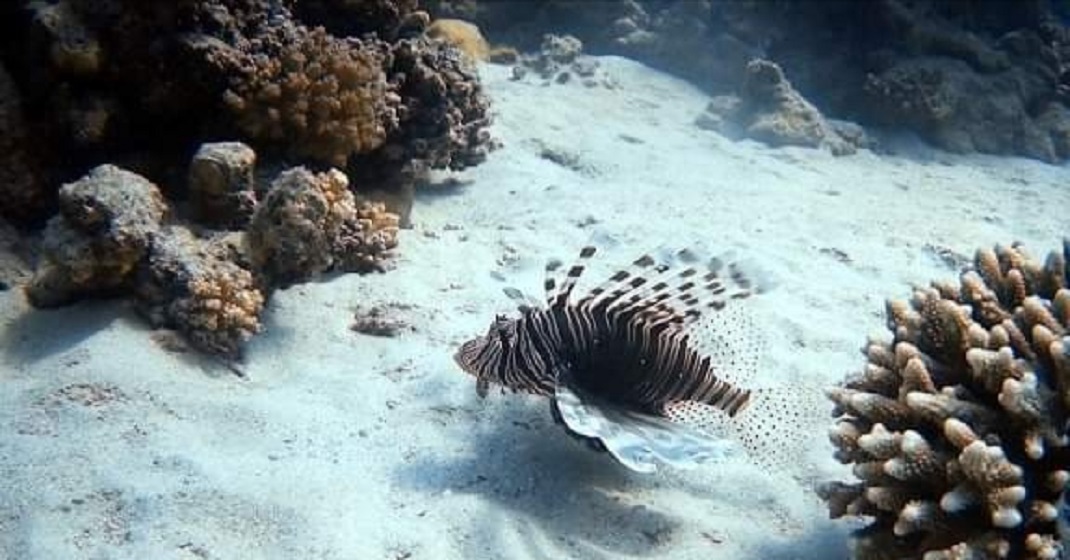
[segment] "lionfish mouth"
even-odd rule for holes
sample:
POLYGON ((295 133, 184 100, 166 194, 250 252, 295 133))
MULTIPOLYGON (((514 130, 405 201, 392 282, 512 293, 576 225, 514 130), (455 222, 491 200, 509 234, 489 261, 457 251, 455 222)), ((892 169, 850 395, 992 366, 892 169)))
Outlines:
POLYGON ((453 354, 453 360, 462 370, 471 375, 478 376, 479 371, 474 362, 474 357, 485 343, 482 336, 464 342, 459 349, 453 354))

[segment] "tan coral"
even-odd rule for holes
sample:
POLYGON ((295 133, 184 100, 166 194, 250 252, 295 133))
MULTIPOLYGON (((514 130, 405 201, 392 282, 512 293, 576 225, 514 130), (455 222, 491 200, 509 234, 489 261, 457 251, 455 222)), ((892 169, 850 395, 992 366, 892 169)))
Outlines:
POLYGON ((377 203, 358 203, 349 188, 347 176, 336 169, 317 174, 300 167, 280 173, 254 214, 246 237, 253 268, 275 286, 283 286, 308 279, 319 273, 334 269, 350 272, 362 272, 383 269, 397 243, 398 217, 377 203))
POLYGON ((283 51, 276 57, 250 56, 246 63, 247 73, 225 93, 224 100, 237 117, 238 125, 255 140, 283 146, 293 154, 340 167, 344 166, 351 156, 369 152, 383 145, 389 132, 397 126, 397 109, 400 99, 391 89, 385 74, 386 48, 373 40, 341 39, 329 35, 324 29, 297 26, 274 29, 275 37, 271 37, 283 51))
POLYGON ((1067 240, 1062 251, 1038 262, 1017 245, 977 251, 973 270, 963 273, 959 287, 943 283, 915 290, 910 301, 888 303, 888 326, 894 336, 892 343, 869 342, 866 347, 867 366, 828 394, 835 404, 836 423, 830 434, 838 459, 851 465, 857 482, 827 484, 820 489, 832 516, 867 516, 874 522, 855 535, 855 558, 960 559, 1051 559, 1067 553, 1065 522, 1060 513, 1070 479, 1070 416, 1070 360, 1067 334, 1070 330, 1070 291, 1067 266, 1070 244, 1067 240))
POLYGON ((473 60, 483 62, 490 58, 491 48, 477 25, 460 19, 439 18, 433 21, 427 29, 427 33, 430 37, 443 40, 457 48, 473 60))
POLYGON ((240 358, 244 343, 261 330, 260 318, 265 300, 251 272, 238 264, 234 254, 236 250, 225 238, 199 239, 184 227, 172 226, 162 230, 154 239, 150 254, 138 279, 135 291, 138 308, 154 326, 174 329, 182 333, 198 348, 228 358, 240 358))

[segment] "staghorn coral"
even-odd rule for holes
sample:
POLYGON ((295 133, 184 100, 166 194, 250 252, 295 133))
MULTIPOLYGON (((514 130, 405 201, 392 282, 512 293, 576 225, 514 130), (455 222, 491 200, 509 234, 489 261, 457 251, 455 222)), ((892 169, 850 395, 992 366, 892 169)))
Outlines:
POLYGON ((391 249, 396 246, 397 216, 386 212, 380 204, 359 204, 348 188, 348 180, 344 174, 336 170, 315 174, 301 166, 284 172, 276 179, 252 218, 246 240, 254 269, 265 276, 270 284, 284 287, 293 283, 309 279, 316 274, 327 270, 364 271, 381 268, 391 249))
POLYGON ((294 154, 341 167, 355 154, 370 152, 381 146, 397 124, 397 106, 401 100, 388 86, 384 66, 388 60, 389 46, 374 39, 336 38, 321 28, 310 29, 297 25, 278 25, 252 40, 238 65, 242 72, 224 96, 225 104, 235 113, 239 128, 255 140, 284 145, 294 154), (275 56, 262 56, 266 52, 276 52, 275 56))
POLYGON ((25 289, 29 300, 35 307, 51 307, 65 304, 78 297, 107 294, 125 287, 129 282, 139 262, 146 254, 153 234, 158 230, 167 208, 158 188, 143 177, 111 165, 100 165, 77 181, 63 186, 59 193, 60 214, 50 220, 44 233, 43 248, 44 260, 25 289))
POLYGON ((856 558, 991 559, 1056 559, 1067 552, 1065 520, 1059 520, 1070 475, 1070 266, 1070 240, 1066 240, 1062 252, 1052 252, 1044 262, 1035 261, 1019 246, 980 250, 958 285, 946 282, 916 289, 910 301, 888 303, 888 327, 895 335, 891 342, 870 341, 864 351, 868 362, 865 370, 829 392, 837 419, 829 434, 839 461, 852 465, 857 482, 832 482, 820 488, 832 517, 867 516, 874 521, 855 535, 856 558))
POLYGON ((174 226, 163 229, 154 238, 148 259, 138 274, 135 292, 139 309, 155 327, 173 328, 186 336, 196 347, 224 357, 239 358, 244 343, 261 329, 259 318, 266 298, 256 285, 252 273, 238 264, 241 260, 235 247, 222 238, 205 241, 197 238, 186 228, 174 226))

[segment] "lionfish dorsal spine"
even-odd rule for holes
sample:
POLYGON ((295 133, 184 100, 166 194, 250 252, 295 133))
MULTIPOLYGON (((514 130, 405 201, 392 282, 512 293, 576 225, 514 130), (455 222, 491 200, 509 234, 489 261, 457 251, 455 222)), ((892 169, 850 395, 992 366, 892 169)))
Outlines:
MULTIPOLYGON (((579 279, 583 274, 586 268, 587 263, 597 252, 597 247, 589 245, 582 248, 576 261, 568 270, 560 286, 555 289, 552 279, 548 278, 546 285, 547 293, 547 302, 550 307, 560 307, 568 304, 570 295, 579 279)), ((547 269, 548 273, 551 271, 548 262, 547 269)))

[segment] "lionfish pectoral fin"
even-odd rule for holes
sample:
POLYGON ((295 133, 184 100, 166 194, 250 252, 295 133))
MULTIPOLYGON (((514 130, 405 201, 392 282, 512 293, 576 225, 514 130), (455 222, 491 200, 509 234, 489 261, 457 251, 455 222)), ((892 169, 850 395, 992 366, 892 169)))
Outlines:
POLYGON ((489 390, 489 381, 481 377, 477 378, 476 385, 476 389, 477 395, 481 398, 486 398, 489 390))
POLYGON ((659 462, 678 468, 694 468, 708 461, 727 455, 733 447, 730 442, 713 438, 706 434, 663 418, 626 410, 608 403, 602 403, 590 398, 584 398, 564 384, 559 384, 554 394, 553 405, 567 431, 574 435, 595 440, 619 462, 631 470, 645 473, 654 472, 659 462))

